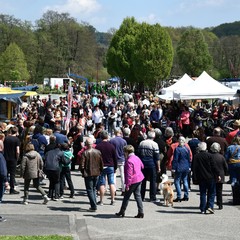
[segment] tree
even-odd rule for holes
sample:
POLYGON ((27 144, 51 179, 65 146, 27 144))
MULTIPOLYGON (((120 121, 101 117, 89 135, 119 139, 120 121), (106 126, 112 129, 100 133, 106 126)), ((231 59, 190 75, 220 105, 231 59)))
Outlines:
POLYGON ((143 86, 149 86, 151 90, 156 89, 157 84, 162 80, 169 76, 172 67, 173 59, 173 51, 172 42, 168 33, 165 29, 158 24, 150 25, 146 23, 142 23, 136 35, 135 40, 134 51, 131 60, 135 77, 140 87, 141 91, 143 90, 143 86))
POLYGON ((11 43, 7 48, 2 54, 0 60, 0 77, 2 81, 5 80, 11 80, 9 81, 16 80, 29 80, 30 76, 29 71, 28 73, 27 65, 23 51, 20 49, 16 43, 11 43))
POLYGON ((197 29, 190 29, 186 31, 185 31, 182 36, 177 48, 177 56, 179 60, 179 63, 183 71, 187 73, 192 76, 199 76, 204 70, 207 71, 211 70, 212 64, 212 58, 210 54, 209 55, 208 47, 204 39, 204 37, 201 31, 197 29))
POLYGON ((135 38, 136 33, 140 24, 136 22, 135 18, 133 17, 131 18, 125 18, 119 29, 114 34, 112 39, 106 56, 107 66, 108 73, 113 76, 117 76, 130 82, 134 82, 136 81, 131 62, 132 54, 134 50, 135 38))
POLYGON ((143 91, 143 85, 155 88, 158 81, 169 75, 172 66, 173 56, 173 50, 171 40, 167 31, 158 24, 154 25, 150 25, 146 23, 141 24, 137 23, 133 17, 131 18, 125 18, 119 29, 113 36, 107 55, 107 68, 109 73, 113 76, 118 76, 122 79, 124 79, 133 84, 138 86, 140 91, 143 91))

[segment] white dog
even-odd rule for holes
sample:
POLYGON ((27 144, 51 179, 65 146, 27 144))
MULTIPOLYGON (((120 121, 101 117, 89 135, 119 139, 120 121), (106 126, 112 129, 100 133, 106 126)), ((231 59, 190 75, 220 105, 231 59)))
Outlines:
POLYGON ((161 178, 162 176, 162 181, 159 186, 161 196, 163 193, 163 191, 164 183, 168 181, 168 175, 166 174, 162 174, 161 178))

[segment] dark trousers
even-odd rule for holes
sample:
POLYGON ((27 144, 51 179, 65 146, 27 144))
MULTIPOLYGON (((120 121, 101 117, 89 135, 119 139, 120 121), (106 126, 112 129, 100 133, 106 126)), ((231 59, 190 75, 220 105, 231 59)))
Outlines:
POLYGON ((9 181, 10 185, 10 192, 14 191, 15 182, 15 178, 16 170, 17 162, 15 161, 7 161, 7 168, 8 174, 10 177, 9 181))
POLYGON ((49 192, 48 194, 49 198, 53 199, 53 198, 57 199, 59 198, 60 186, 60 173, 61 172, 52 170, 48 170, 47 171, 46 170, 47 176, 49 180, 49 192))
POLYGON ((62 167, 62 170, 60 174, 60 195, 62 196, 64 193, 65 179, 66 179, 68 186, 69 187, 71 196, 75 195, 74 194, 74 188, 73 183, 71 177, 71 172, 69 167, 62 167))
POLYGON ((150 182, 150 200, 156 200, 156 169, 155 167, 153 168, 144 168, 142 171, 144 175, 145 178, 144 179, 142 182, 141 191, 141 195, 143 201, 145 197, 146 187, 146 181, 149 180, 150 182))
POLYGON ((46 195, 45 191, 43 189, 39 184, 39 178, 34 178, 36 179, 24 179, 24 199, 27 200, 28 198, 29 189, 31 180, 33 180, 33 185, 42 196, 46 195))
POLYGON ((216 183, 216 193, 217 205, 220 207, 222 207, 222 201, 223 203, 222 198, 223 183, 216 183))
POLYGON ((125 192, 120 212, 125 212, 126 209, 128 205, 130 197, 131 197, 132 193, 134 193, 134 197, 137 203, 138 211, 138 213, 143 213, 143 207, 141 195, 141 182, 133 184, 129 187, 129 190, 125 192))
POLYGON ((84 178, 85 184, 85 185, 87 193, 90 203, 92 209, 97 209, 96 191, 97 181, 98 183, 98 177, 86 177, 84 178))

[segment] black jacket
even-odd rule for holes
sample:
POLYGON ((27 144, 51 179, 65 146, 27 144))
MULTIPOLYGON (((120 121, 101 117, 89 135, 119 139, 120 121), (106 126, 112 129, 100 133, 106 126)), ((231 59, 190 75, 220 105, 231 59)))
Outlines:
POLYGON ((220 176, 220 172, 219 171, 216 167, 216 164, 214 160, 213 159, 212 154, 205 151, 200 151, 202 152, 197 153, 194 157, 192 165, 193 177, 193 182, 196 183, 200 183, 204 181, 209 181, 215 179, 217 180, 217 177, 220 176))
POLYGON ((4 157, 2 152, 0 152, 0 178, 3 179, 5 180, 3 181, 7 181, 7 170, 6 161, 4 157))
POLYGON ((60 171, 61 169, 61 165, 66 165, 70 163, 70 160, 65 158, 64 155, 63 150, 62 152, 59 148, 55 148, 55 149, 49 151, 45 154, 45 158, 44 171, 50 171, 48 170, 55 171, 60 171))
POLYGON ((224 179, 227 174, 228 170, 228 165, 223 155, 219 153, 212 153, 212 157, 214 162, 215 162, 216 168, 220 175, 221 179, 220 183, 224 183, 224 179))

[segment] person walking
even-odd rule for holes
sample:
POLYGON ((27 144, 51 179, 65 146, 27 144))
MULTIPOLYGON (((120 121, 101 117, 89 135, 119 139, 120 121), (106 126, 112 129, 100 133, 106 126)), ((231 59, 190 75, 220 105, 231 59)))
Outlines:
POLYGON ((103 199, 105 191, 106 180, 106 176, 107 177, 109 188, 110 186, 111 201, 111 205, 115 205, 115 191, 116 191, 114 179, 114 173, 116 172, 117 166, 116 148, 108 141, 108 134, 105 130, 101 132, 101 136, 102 142, 98 143, 95 149, 99 150, 101 152, 104 166, 103 170, 99 178, 99 183, 98 181, 99 186, 100 196, 100 200, 98 203, 99 205, 103 205, 103 199))
MULTIPOLYGON (((124 170, 125 158, 123 149, 127 144, 126 139, 125 141, 122 137, 122 131, 120 128, 116 128, 114 131, 115 137, 110 140, 110 143, 113 144, 116 150, 117 162, 117 166, 119 170, 120 174, 121 182, 121 187, 122 195, 124 195, 125 191, 125 187, 124 183, 125 181, 124 174, 124 170)), ((114 182, 116 183, 116 181, 114 182)), ((114 185, 116 186, 116 184, 114 185)))
POLYGON ((144 166, 142 162, 134 153, 135 149, 132 145, 128 145, 124 147, 124 153, 126 158, 125 167, 124 165, 125 175, 125 183, 126 187, 125 188, 126 192, 125 192, 124 196, 120 210, 116 215, 121 217, 125 217, 125 212, 127 208, 132 192, 134 195, 134 197, 137 203, 138 210, 138 214, 134 217, 137 218, 143 218, 144 216, 143 205, 141 195, 141 184, 144 177, 142 170, 144 166))
POLYGON ((103 170, 103 166, 102 155, 100 151, 93 148, 93 139, 89 137, 88 139, 87 137, 85 144, 87 148, 82 154, 80 161, 80 170, 84 179, 86 189, 88 197, 90 202, 90 206, 89 210, 92 211, 96 211, 97 209, 96 190, 98 179, 100 175, 103 170))
POLYGON ((143 172, 145 178, 143 179, 141 189, 141 195, 143 202, 145 199, 146 185, 146 181, 149 180, 150 182, 150 201, 155 202, 159 202, 156 197, 156 192, 157 188, 156 183, 156 177, 158 172, 159 174, 160 170, 160 159, 159 148, 157 143, 153 141, 155 137, 155 132, 154 130, 150 130, 147 135, 147 139, 142 141, 139 145, 138 152, 140 158, 143 163, 144 167, 143 172))
POLYGON ((204 213, 209 212, 210 214, 214 214, 214 202, 216 191, 216 178, 218 182, 219 181, 221 180, 220 174, 216 167, 215 161, 213 159, 211 153, 207 152, 207 144, 204 142, 200 142, 198 145, 198 153, 196 153, 194 157, 192 169, 193 171, 193 182, 198 184, 199 185, 200 195, 200 209, 201 213, 204 213))
POLYGON ((212 154, 213 161, 215 162, 217 170, 219 171, 221 179, 220 181, 216 182, 216 193, 217 203, 219 210, 223 209, 223 203, 222 196, 223 184, 225 180, 225 175, 227 175, 228 170, 228 166, 224 156, 219 153, 221 149, 220 144, 215 142, 215 143, 212 144, 210 150, 212 154))
POLYGON ((189 200, 189 193, 188 176, 189 172, 191 169, 191 161, 190 150, 185 145, 186 139, 182 136, 180 136, 178 141, 179 143, 178 147, 174 150, 174 154, 172 164, 172 171, 174 175, 174 183, 176 190, 177 194, 177 198, 172 201, 176 202, 187 201, 189 200), (184 196, 185 197, 181 198, 181 181, 183 182, 184 192, 184 196))
POLYGON ((61 152, 60 145, 56 144, 54 149, 47 151, 45 155, 45 161, 44 168, 47 176, 49 180, 49 188, 48 197, 52 199, 54 201, 58 201, 60 196, 60 177, 61 167, 62 165, 66 165, 70 163, 70 160, 64 157, 64 154, 62 150, 61 152))
POLYGON ((29 142, 26 146, 26 152, 22 159, 21 166, 21 175, 23 176, 24 180, 24 195, 23 204, 27 205, 28 204, 29 190, 31 180, 33 180, 33 185, 42 196, 44 200, 42 204, 46 204, 49 200, 45 192, 42 188, 39 183, 39 172, 43 170, 43 161, 39 153, 34 150, 34 145, 30 143, 29 142))
POLYGON ((5 190, 5 186, 8 185, 7 174, 7 168, 6 161, 3 154, 4 147, 3 142, 4 141, 0 140, 0 202, 1 204, 2 200, 5 190))
POLYGON ((232 187, 238 182, 240 182, 240 136, 236 135, 232 141, 232 144, 229 146, 228 147, 226 152, 224 156, 228 164, 228 168, 231 182, 232 187))
POLYGON ((70 192, 70 198, 74 198, 74 194, 75 192, 74 187, 71 176, 71 161, 73 157, 73 154, 71 150, 70 152, 69 145, 66 143, 65 143, 61 145, 61 148, 64 154, 65 160, 66 158, 68 163, 69 162, 67 165, 63 165, 61 166, 60 181, 60 199, 64 199, 63 198, 65 183, 65 179, 66 179, 70 192))
POLYGON ((4 140, 4 156, 6 160, 8 173, 10 176, 10 194, 19 194, 19 192, 15 190, 15 178, 17 162, 20 154, 20 141, 18 137, 17 136, 18 132, 18 128, 15 126, 8 130, 11 132, 6 137, 4 140))

